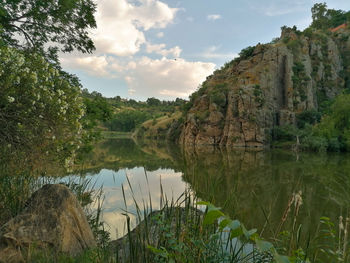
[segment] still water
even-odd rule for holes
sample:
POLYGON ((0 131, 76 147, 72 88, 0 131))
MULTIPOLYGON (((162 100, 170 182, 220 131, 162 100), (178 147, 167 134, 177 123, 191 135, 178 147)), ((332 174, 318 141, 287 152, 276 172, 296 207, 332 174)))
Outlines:
POLYGON ((271 238, 283 230, 289 230, 296 216, 302 239, 306 240, 309 235, 313 235, 318 228, 320 216, 328 216, 336 223, 339 216, 348 216, 348 209, 350 205, 350 155, 339 153, 328 154, 324 153, 302 153, 296 154, 289 151, 275 150, 251 150, 244 149, 228 151, 212 147, 204 147, 200 149, 181 149, 175 145, 153 142, 135 142, 130 139, 112 139, 99 144, 88 157, 80 172, 69 177, 77 179, 81 176, 93 181, 95 190, 102 187, 104 192, 103 217, 113 238, 119 237, 125 234, 125 211, 136 225, 136 209, 134 199, 142 208, 144 203, 148 207, 151 199, 153 209, 158 209, 161 205, 160 196, 166 196, 168 200, 176 199, 186 190, 192 191, 198 198, 211 202, 222 209, 228 215, 243 222, 248 228, 257 228, 259 233, 267 238, 271 238), (286 211, 293 194, 298 192, 302 194, 303 203, 297 216, 292 203, 289 214, 286 211), (123 199, 123 189, 125 194, 123 199))

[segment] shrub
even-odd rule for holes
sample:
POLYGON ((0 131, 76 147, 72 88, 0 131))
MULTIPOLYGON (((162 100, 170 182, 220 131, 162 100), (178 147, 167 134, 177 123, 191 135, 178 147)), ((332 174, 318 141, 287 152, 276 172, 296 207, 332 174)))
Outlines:
POLYGON ((304 149, 313 151, 318 152, 322 152, 327 150, 328 146, 327 138, 326 140, 324 137, 316 136, 310 136, 312 135, 305 137, 302 142, 302 146, 304 149))
POLYGON ((243 59, 247 59, 251 57, 252 57, 255 49, 255 46, 248 46, 248 47, 241 50, 239 54, 240 58, 240 59, 245 60, 243 59))
POLYGON ((311 110, 308 110, 303 112, 296 115, 297 125, 298 128, 304 128, 305 126, 305 124, 315 124, 321 121, 321 113, 314 109, 311 110))
POLYGON ((13 48, 0 47, 0 149, 1 157, 16 154, 24 154, 32 167, 37 163, 45 163, 50 159, 68 168, 72 165, 77 150, 80 146, 83 132, 81 122, 84 112, 84 107, 81 100, 79 82, 74 78, 66 73, 59 70, 49 63, 40 55, 34 53, 30 54, 22 52, 13 48))

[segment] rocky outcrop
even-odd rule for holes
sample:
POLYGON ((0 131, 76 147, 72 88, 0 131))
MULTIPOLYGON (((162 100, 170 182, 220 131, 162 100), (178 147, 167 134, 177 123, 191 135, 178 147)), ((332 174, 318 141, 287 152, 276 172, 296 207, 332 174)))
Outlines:
POLYGON ((26 207, 23 211, 0 228, 0 262, 24 262, 27 257, 27 252, 31 249, 48 249, 56 253, 65 253, 69 255, 74 256, 80 253, 85 249, 96 247, 94 237, 82 208, 73 193, 65 185, 46 185, 34 193, 28 201, 26 207))
POLYGON ((285 27, 279 40, 269 44, 259 44, 247 51, 245 55, 228 63, 206 80, 198 91, 191 95, 191 102, 192 106, 187 113, 179 141, 184 145, 208 145, 215 144, 225 146, 248 147, 258 147, 268 145, 271 140, 272 127, 290 124, 294 126, 297 114, 306 110, 318 109, 323 101, 334 97, 341 92, 345 85, 344 73, 348 70, 344 65, 346 50, 350 50, 349 29, 344 29, 335 33, 316 31, 306 34, 302 33, 290 28, 285 27))

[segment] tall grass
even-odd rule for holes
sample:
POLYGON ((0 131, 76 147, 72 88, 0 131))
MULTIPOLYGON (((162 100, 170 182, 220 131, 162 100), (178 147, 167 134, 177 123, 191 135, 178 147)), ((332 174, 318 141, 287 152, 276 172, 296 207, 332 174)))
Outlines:
MULTIPOLYGON (((120 239, 111 242, 110 250, 114 257, 115 262, 235 262, 288 262, 286 257, 279 255, 273 244, 260 238, 255 229, 247 230, 243 224, 237 220, 233 220, 222 213, 220 209, 207 202, 199 202, 191 191, 187 190, 177 199, 169 199, 163 191, 162 183, 160 181, 160 199, 161 209, 156 211, 152 210, 152 200, 150 196, 148 201, 142 200, 142 204, 137 203, 131 184, 127 177, 127 183, 132 195, 136 212, 137 221, 141 222, 135 229, 131 231, 130 216, 126 203, 124 186, 122 190, 125 205, 124 214, 126 218, 127 230, 127 235, 120 239)), ((145 173, 147 182, 147 173, 145 173)))
MULTIPOLYGON (((30 248, 26 258, 27 262, 190 262, 198 263, 211 262, 255 263, 272 262, 280 263, 325 262, 349 262, 348 232, 350 227, 350 219, 340 217, 338 224, 333 223, 330 219, 325 217, 321 218, 316 237, 309 237, 307 241, 302 244, 300 240, 303 230, 302 225, 298 224, 299 210, 302 203, 302 192, 294 193, 288 202, 284 213, 279 224, 274 232, 270 241, 262 239, 258 234, 256 229, 249 230, 238 220, 233 220, 212 204, 198 200, 192 191, 188 189, 176 199, 170 198, 164 193, 161 179, 159 183, 160 190, 159 211, 154 206, 156 200, 152 200, 146 170, 145 175, 149 194, 147 199, 137 203, 134 190, 127 176, 127 184, 136 209, 135 213, 131 215, 126 196, 124 186, 121 187, 125 206, 123 210, 126 220, 127 235, 117 240, 109 241, 109 235, 102 220, 103 194, 102 188, 94 190, 94 181, 83 179, 76 181, 65 181, 66 185, 73 191, 84 208, 95 237, 98 242, 98 248, 86 251, 81 255, 75 258, 49 250, 44 251, 30 248), (132 229, 130 216, 136 216, 138 224, 136 228, 132 229), (286 222, 289 218, 291 228, 286 230, 286 222), (97 209, 93 210, 90 205, 95 201, 97 209)), ((4 222, 20 212, 31 193, 46 183, 53 182, 52 179, 36 178, 27 173, 0 177, 0 223, 4 222)), ((269 224, 267 211, 265 224, 269 224)))

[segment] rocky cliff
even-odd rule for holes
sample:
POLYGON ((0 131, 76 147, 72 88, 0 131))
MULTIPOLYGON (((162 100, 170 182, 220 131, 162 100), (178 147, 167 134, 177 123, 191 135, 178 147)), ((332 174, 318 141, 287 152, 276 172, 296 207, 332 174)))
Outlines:
POLYGON ((228 63, 208 77, 199 90, 192 94, 185 120, 179 140, 181 144, 190 145, 216 144, 221 146, 258 147, 268 145, 271 141, 273 127, 296 123, 296 117, 299 113, 309 110, 321 110, 325 103, 349 87, 350 73, 350 34, 349 25, 334 32, 317 30, 309 28, 302 33, 295 28, 284 27, 280 38, 268 44, 259 44, 254 47, 250 47, 242 51, 239 57, 228 63))

